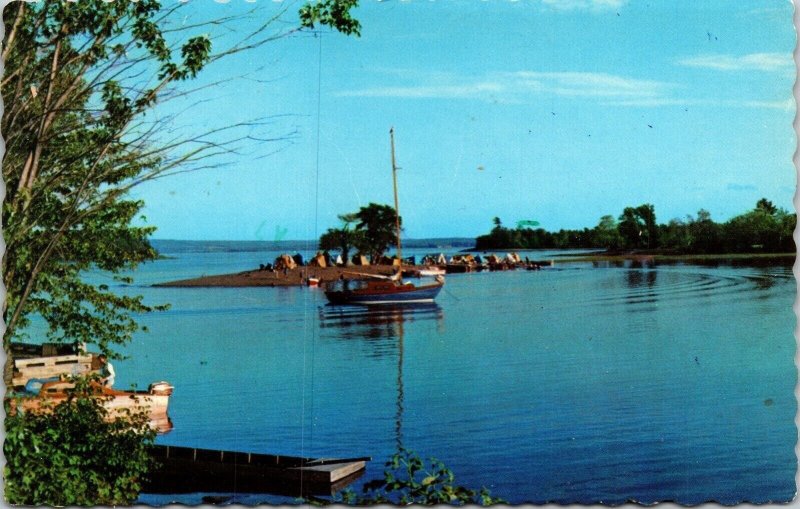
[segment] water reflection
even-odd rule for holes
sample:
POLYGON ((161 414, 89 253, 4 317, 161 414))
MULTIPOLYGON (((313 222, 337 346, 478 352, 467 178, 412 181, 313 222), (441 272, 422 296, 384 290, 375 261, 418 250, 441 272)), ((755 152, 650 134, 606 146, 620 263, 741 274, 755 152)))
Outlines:
MULTIPOLYGON (((625 282, 628 289, 633 290, 625 297, 625 302, 632 305, 649 304, 655 304, 658 300, 658 291, 656 287, 658 278, 658 271, 653 269, 647 270, 641 270, 631 269, 626 272, 625 278, 625 282)), ((651 307, 643 308, 637 306, 628 308, 629 311, 639 311, 652 309, 651 307)))
POLYGON ((415 304, 368 306, 340 306, 328 305, 321 307, 319 313, 320 329, 335 329, 339 338, 348 339, 364 339, 368 340, 387 339, 394 339, 400 337, 403 323, 430 320, 435 320, 438 328, 442 326, 444 316, 442 308, 437 303, 419 303, 415 304))
POLYGON ((646 271, 638 270, 631 270, 626 272, 626 283, 629 289, 638 289, 642 287, 653 288, 657 282, 657 270, 651 270, 646 271))
MULTIPOLYGON (((436 320, 438 329, 443 323, 443 310, 437 303, 420 303, 416 304, 369 306, 360 307, 328 305, 320 308, 320 329, 332 328, 337 330, 337 336, 346 339, 393 340, 397 357, 395 432, 395 440, 397 452, 403 450, 404 383, 403 385, 405 323, 423 320, 436 320)), ((382 356, 387 353, 387 349, 375 349, 375 355, 382 356)))
POLYGON ((623 268, 630 269, 653 268, 658 265, 653 257, 638 257, 640 258, 607 260, 596 260, 591 262, 594 268, 623 268))

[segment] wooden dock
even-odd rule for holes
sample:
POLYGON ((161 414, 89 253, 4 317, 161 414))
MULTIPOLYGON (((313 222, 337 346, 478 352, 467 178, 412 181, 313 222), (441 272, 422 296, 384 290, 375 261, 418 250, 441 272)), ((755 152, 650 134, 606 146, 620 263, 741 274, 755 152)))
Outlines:
POLYGON ((150 480, 144 487, 143 492, 171 494, 186 493, 263 493, 299 497, 311 495, 318 496, 330 496, 352 483, 363 475, 368 457, 342 459, 326 458, 309 458, 159 445, 152 448, 152 455, 159 465, 150 475, 150 480))

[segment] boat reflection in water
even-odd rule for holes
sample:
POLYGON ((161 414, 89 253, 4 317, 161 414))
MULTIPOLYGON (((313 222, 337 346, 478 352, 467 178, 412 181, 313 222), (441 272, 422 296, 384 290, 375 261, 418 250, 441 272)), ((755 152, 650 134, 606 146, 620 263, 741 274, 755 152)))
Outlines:
POLYGON ((437 320, 437 327, 443 326, 443 310, 437 303, 411 303, 400 304, 369 306, 345 306, 327 305, 320 308, 320 329, 338 329, 339 336, 346 339, 366 339, 371 340, 400 338, 403 332, 402 327, 403 322, 415 322, 427 320, 437 320))
POLYGON ((392 340, 392 350, 397 354, 397 371, 396 384, 397 388, 395 426, 395 440, 398 453, 404 450, 402 431, 404 408, 404 387, 403 383, 405 323, 426 320, 436 320, 438 328, 443 325, 443 310, 437 303, 415 303, 417 304, 388 305, 356 307, 326 305, 320 309, 320 328, 341 328, 340 337, 345 339, 392 340))

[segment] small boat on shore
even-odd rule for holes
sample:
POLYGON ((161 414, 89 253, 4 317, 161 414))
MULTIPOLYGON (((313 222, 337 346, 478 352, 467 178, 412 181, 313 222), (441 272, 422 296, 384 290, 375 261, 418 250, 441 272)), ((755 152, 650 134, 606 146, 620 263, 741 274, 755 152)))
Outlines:
POLYGON ((369 274, 362 274, 362 279, 351 281, 339 281, 326 285, 325 294, 331 304, 344 305, 350 304, 357 305, 370 305, 432 302, 441 290, 444 284, 444 276, 437 273, 434 283, 417 286, 409 282, 403 282, 402 278, 403 270, 403 261, 401 243, 401 231, 396 177, 397 169, 395 158, 393 128, 391 128, 390 135, 395 207, 397 258, 394 262, 399 262, 396 267, 397 271, 393 276, 385 276, 369 274))
POLYGON ((71 375, 84 375, 100 369, 99 353, 85 352, 73 345, 68 344, 48 343, 41 344, 11 343, 10 348, 14 361, 12 377, 12 388, 21 389, 32 379, 48 379, 71 375))
MULTIPOLYGON (((160 433, 167 433, 174 427, 168 415, 169 400, 174 388, 169 383, 161 381, 150 384, 147 391, 120 391, 93 383, 94 394, 98 397, 104 399, 103 406, 109 411, 108 418, 113 419, 119 415, 123 415, 130 411, 141 410, 147 412, 151 428, 160 433)), ((68 380, 57 380, 43 383, 35 395, 24 395, 18 399, 22 409, 28 411, 45 411, 67 400, 75 387, 75 383, 68 380)))
POLYGON ((403 269, 402 276, 405 277, 429 277, 444 276, 446 273, 445 269, 440 267, 434 266, 420 266, 418 267, 408 267, 403 269))

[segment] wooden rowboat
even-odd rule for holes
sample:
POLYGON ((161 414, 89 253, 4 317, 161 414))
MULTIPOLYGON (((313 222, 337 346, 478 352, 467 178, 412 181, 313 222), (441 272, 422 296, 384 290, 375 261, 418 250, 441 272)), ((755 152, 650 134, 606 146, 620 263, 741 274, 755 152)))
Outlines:
MULTIPOLYGON (((112 419, 129 411, 144 411, 148 413, 150 427, 159 433, 165 433, 171 430, 173 426, 168 414, 169 399, 173 391, 173 387, 166 382, 157 382, 150 385, 147 391, 122 391, 98 385, 93 385, 97 396, 104 399, 103 406, 110 412, 108 417, 112 419)), ((76 387, 72 381, 63 380, 50 382, 43 384, 38 395, 19 398, 22 410, 33 411, 39 410, 46 411, 54 406, 67 400, 71 392, 76 387)))
POLYGON ((36 344, 12 343, 10 347, 14 360, 12 379, 12 387, 19 389, 25 386, 32 379, 47 379, 64 375, 75 375, 86 374, 99 369, 100 365, 97 353, 81 352, 72 345, 48 343, 38 345, 36 344))

